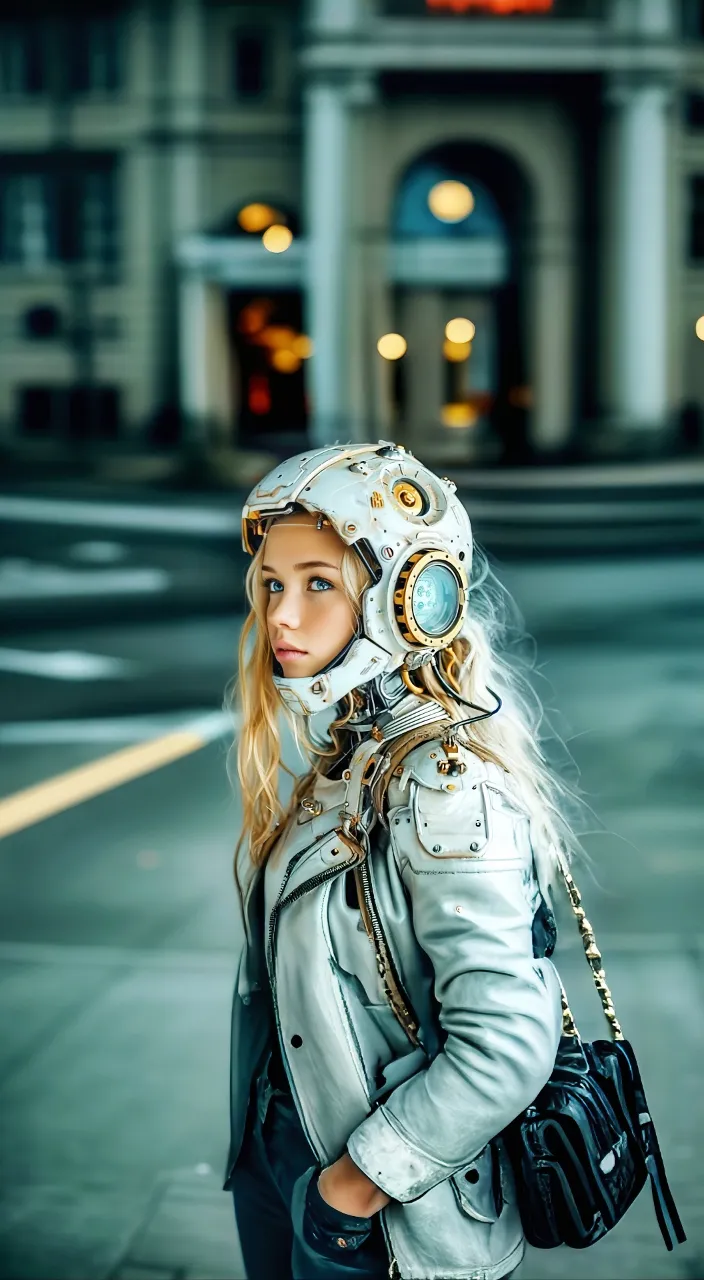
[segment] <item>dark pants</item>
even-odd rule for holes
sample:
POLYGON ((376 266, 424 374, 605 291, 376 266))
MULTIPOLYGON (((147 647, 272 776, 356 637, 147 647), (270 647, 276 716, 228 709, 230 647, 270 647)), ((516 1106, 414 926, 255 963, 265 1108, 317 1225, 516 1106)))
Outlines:
MULTIPOLYGON (((333 1260, 312 1247, 303 1223, 308 1185, 321 1172, 316 1157, 306 1139, 290 1092, 272 1088, 265 1070, 254 1085, 242 1148, 231 1179, 236 1220, 248 1280, 341 1280, 355 1277, 359 1280, 387 1280, 389 1261, 378 1213, 372 1217, 370 1235, 359 1247, 348 1249, 343 1258, 333 1260)), ((354 1220, 339 1214, 339 1230, 343 1238, 354 1220)))

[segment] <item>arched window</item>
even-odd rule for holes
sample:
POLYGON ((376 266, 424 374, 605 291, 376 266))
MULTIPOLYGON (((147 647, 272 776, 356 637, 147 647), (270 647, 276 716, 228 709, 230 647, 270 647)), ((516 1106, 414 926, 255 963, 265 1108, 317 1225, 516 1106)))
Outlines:
POLYGON ((462 167, 437 158, 426 156, 413 163, 405 173, 398 187, 393 214, 393 238, 478 239, 507 240, 504 219, 495 197, 484 183, 462 167), (433 205, 443 211, 443 192, 449 194, 449 208, 444 209, 454 220, 450 220, 433 212, 433 205), (471 204, 471 212, 462 202, 463 189, 470 193, 466 204, 471 204), (453 212, 453 189, 457 203, 453 212), (453 188, 441 185, 453 183, 453 188))

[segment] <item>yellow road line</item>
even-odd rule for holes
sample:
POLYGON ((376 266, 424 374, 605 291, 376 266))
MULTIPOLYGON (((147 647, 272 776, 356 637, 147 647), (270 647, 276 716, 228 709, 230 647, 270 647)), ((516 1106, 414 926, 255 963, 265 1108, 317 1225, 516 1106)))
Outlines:
POLYGON ((7 836, 178 759, 205 746, 208 740, 206 736, 188 731, 180 731, 120 750, 91 763, 76 768, 18 792, 0 801, 0 838, 7 836))

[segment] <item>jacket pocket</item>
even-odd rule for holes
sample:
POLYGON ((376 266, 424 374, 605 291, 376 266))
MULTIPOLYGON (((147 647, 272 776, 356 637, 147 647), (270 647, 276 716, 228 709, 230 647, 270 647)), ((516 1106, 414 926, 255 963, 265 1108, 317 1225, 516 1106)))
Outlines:
POLYGON ((459 1206, 464 1213, 477 1220, 491 1225, 498 1220, 504 1207, 499 1154, 494 1142, 490 1142, 471 1162, 456 1173, 450 1180, 459 1206))

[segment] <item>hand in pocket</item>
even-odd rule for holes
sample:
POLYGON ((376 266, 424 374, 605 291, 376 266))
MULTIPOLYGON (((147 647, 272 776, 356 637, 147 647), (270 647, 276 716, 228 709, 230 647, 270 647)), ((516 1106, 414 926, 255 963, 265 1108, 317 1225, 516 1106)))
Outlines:
MULTIPOLYGON (((371 1217, 357 1217, 340 1212, 325 1201, 318 1190, 318 1178, 321 1171, 316 1165, 302 1176, 294 1192, 294 1206, 302 1193, 301 1183, 307 1180, 300 1224, 300 1233, 305 1244, 316 1253, 332 1261, 341 1262, 361 1248, 371 1234, 373 1222, 371 1217)), ((294 1213, 294 1230, 298 1226, 294 1213)))

